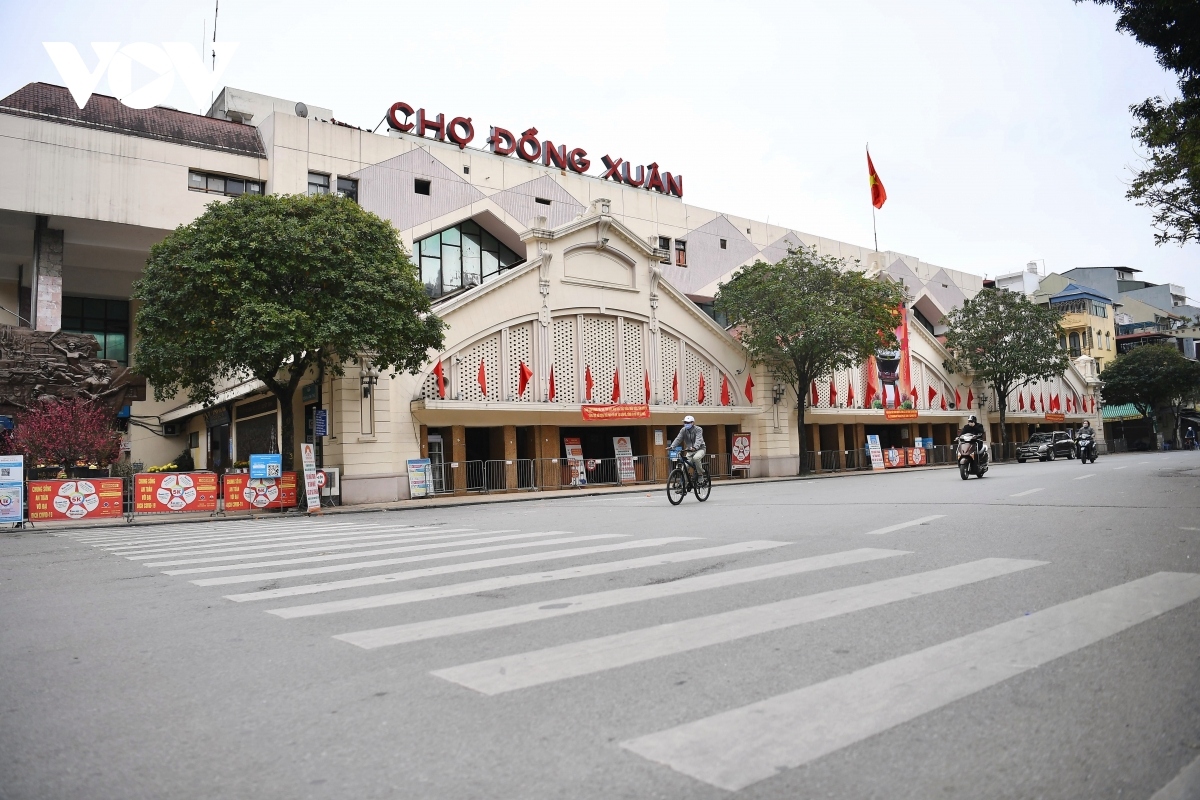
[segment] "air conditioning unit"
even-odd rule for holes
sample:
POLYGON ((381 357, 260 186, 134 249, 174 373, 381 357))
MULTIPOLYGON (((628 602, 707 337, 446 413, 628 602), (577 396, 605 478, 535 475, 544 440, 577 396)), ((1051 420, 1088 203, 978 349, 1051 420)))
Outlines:
POLYGON ((321 469, 325 474, 326 478, 324 486, 321 487, 320 492, 321 496, 325 497, 338 498, 340 503, 340 468, 334 467, 325 467, 321 469))
POLYGON ((183 432, 183 426, 179 423, 163 423, 163 435, 169 437, 180 436, 183 432))

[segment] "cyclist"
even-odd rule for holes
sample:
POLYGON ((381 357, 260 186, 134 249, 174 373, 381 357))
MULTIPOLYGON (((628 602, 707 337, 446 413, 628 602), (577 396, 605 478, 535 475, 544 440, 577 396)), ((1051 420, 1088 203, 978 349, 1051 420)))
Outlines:
POLYGON ((708 474, 704 463, 705 451, 705 445, 702 428, 695 424, 694 416, 686 415, 683 421, 683 426, 673 441, 670 447, 678 447, 682 446, 685 459, 690 462, 699 475, 702 469, 704 474, 708 474))

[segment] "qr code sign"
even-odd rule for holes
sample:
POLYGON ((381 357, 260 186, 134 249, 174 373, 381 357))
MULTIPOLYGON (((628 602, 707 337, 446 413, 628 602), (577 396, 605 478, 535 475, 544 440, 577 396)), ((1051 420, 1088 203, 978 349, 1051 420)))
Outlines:
POLYGON ((267 465, 267 476, 274 478, 281 477, 281 465, 273 463, 267 465))
POLYGON ((0 467, 0 477, 6 478, 11 477, 12 473, 11 468, 7 467, 0 467))

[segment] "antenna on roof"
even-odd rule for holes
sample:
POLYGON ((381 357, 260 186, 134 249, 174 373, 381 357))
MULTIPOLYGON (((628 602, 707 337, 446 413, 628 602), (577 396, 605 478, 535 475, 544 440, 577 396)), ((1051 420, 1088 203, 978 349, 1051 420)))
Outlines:
MULTIPOLYGON (((212 52, 212 70, 215 74, 215 64, 216 54, 215 47, 217 32, 217 23, 219 12, 219 0, 216 0, 215 4, 214 17, 213 49, 212 52)), ((215 100, 215 85, 212 92, 210 92, 210 106, 215 100)))

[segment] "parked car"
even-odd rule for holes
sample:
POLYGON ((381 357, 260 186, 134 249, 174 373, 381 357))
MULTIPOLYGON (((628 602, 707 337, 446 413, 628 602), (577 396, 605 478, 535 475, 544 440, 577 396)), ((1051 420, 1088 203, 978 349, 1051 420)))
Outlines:
POLYGON ((1029 440, 1017 446, 1017 459, 1019 463, 1024 463, 1027 459, 1036 458, 1040 461, 1053 460, 1057 457, 1065 457, 1070 459, 1075 457, 1075 444, 1068 432, 1061 431, 1034 433, 1029 440))

